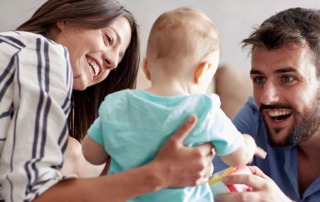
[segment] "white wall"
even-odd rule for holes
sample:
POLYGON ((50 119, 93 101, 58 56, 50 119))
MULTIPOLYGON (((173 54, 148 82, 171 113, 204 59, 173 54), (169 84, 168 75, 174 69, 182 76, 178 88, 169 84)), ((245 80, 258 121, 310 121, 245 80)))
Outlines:
POLYGON ((225 63, 242 68, 249 69, 250 67, 250 63, 247 51, 242 50, 241 45, 241 40, 249 36, 252 31, 254 25, 259 25, 264 20, 279 11, 292 7, 320 8, 320 0, 120 0, 125 6, 135 14, 141 27, 143 42, 142 40, 143 51, 145 48, 145 42, 149 31, 153 22, 162 12, 181 6, 191 6, 202 9, 216 25, 218 28, 222 44, 222 53, 220 62, 225 63))
POLYGON ((45 0, 0 0, 0 31, 4 31, 11 30, 15 29, 16 27, 29 18, 33 13, 41 4, 45 2, 45 0))
MULTIPOLYGON (((241 40, 249 35, 252 31, 253 26, 260 24, 264 20, 279 11, 292 7, 320 8, 320 0, 118 0, 122 3, 135 15, 141 28, 142 48, 142 55, 144 56, 146 40, 153 21, 163 12, 181 6, 190 6, 202 9, 214 22, 218 28, 222 44, 221 64, 225 63, 230 65, 248 70, 251 66, 247 52, 242 50, 241 45, 241 40)), ((13 29, 30 16, 33 12, 45 0, 0 0, 0 31, 13 29)))

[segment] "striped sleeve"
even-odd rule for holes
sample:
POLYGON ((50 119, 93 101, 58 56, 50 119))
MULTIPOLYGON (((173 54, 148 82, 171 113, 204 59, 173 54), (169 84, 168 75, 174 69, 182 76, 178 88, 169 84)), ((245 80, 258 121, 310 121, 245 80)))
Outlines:
POLYGON ((0 160, 0 176, 1 194, 5 201, 30 201, 56 183, 64 178, 59 171, 63 161, 63 154, 66 149, 68 136, 67 119, 70 108, 70 99, 72 88, 72 73, 68 54, 65 48, 46 39, 38 35, 22 32, 0 33, 0 149, 1 153, 0 160))

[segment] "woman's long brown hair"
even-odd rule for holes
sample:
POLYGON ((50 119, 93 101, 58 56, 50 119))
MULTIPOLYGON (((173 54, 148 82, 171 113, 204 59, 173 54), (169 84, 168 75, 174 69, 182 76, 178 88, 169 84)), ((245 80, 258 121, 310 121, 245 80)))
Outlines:
POLYGON ((129 22, 132 30, 131 37, 131 41, 122 60, 119 64, 116 69, 112 70, 106 79, 102 82, 86 89, 82 91, 73 90, 72 99, 72 106, 68 121, 70 135, 80 141, 86 134, 87 130, 98 114, 98 108, 106 95, 124 89, 131 89, 135 88, 139 65, 140 53, 140 44, 137 24, 132 14, 122 6, 116 0, 47 0, 34 14, 30 19, 18 27, 17 30, 22 31, 26 31, 36 33, 45 36, 49 29, 61 21, 73 23, 84 28, 93 29, 99 29, 109 25, 121 16, 126 18, 129 22))

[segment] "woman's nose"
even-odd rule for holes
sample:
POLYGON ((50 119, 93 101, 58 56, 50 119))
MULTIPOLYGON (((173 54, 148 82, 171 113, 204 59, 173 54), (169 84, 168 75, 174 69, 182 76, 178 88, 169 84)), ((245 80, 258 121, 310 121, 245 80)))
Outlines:
POLYGON ((119 62, 119 53, 118 55, 117 51, 111 51, 113 52, 105 53, 104 56, 104 62, 105 60, 104 68, 107 69, 111 70, 116 68, 118 66, 119 62))

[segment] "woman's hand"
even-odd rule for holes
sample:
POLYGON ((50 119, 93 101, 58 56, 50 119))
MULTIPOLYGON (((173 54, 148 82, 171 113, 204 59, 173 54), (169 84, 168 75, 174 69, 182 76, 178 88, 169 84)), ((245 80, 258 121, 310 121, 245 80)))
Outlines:
MULTIPOLYGON (((109 201, 126 201, 143 194, 170 187, 177 187, 197 185, 207 182, 209 177, 213 171, 213 169, 211 161, 214 155, 211 144, 207 144, 190 148, 183 145, 184 139, 194 126, 196 122, 196 117, 192 116, 189 120, 185 122, 167 142, 158 153, 157 157, 151 162, 140 167, 115 174, 83 179, 80 178, 61 181, 39 196, 35 201, 95 201, 95 202, 108 200, 109 201)), ((69 165, 65 165, 65 171, 74 171, 69 165)), ((81 145, 75 142, 67 146, 81 145)), ((70 157, 66 162, 74 163, 70 157)), ((81 146, 79 150, 82 155, 81 146)), ((79 166, 84 166, 80 162, 79 166)))
POLYGON ((196 124, 197 119, 195 115, 192 115, 169 139, 165 145, 161 148, 154 162, 163 169, 163 178, 165 186, 172 187, 193 186, 202 184, 208 181, 209 178, 213 172, 213 166, 211 162, 214 156, 213 146, 209 143, 195 147, 188 147, 184 146, 183 142, 186 137, 196 124))
POLYGON ((250 169, 253 175, 230 175, 223 178, 223 182, 226 184, 244 184, 252 188, 251 192, 235 192, 219 194, 215 199, 215 201, 220 202, 253 202, 251 201, 258 202, 272 202, 276 201, 287 202, 292 202, 280 189, 273 180, 262 172, 258 167, 254 166, 248 166, 250 169))

